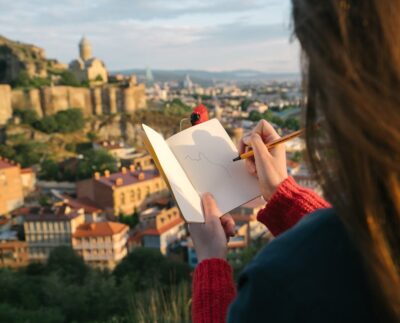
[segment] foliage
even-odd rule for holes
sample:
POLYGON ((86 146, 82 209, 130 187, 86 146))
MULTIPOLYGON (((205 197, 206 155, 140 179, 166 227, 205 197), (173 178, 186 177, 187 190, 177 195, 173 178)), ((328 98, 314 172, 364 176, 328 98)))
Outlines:
POLYGON ((188 281, 189 279, 190 268, 187 264, 171 260, 162 255, 159 250, 146 248, 137 248, 126 257, 122 261, 114 270, 114 274, 118 282, 124 282, 124 284, 131 286, 132 289, 140 291, 141 290, 145 290, 154 285, 158 284, 163 287, 178 283, 182 281, 188 281))
POLYGON ((52 159, 47 159, 42 162, 39 178, 45 180, 68 181, 73 181, 91 178, 94 172, 103 172, 106 170, 113 172, 117 172, 116 161, 107 151, 101 149, 99 150, 89 149, 84 152, 82 159, 77 160, 77 167, 73 169, 67 168, 63 168, 52 159))
POLYGON ((81 84, 76 77, 72 72, 68 70, 64 70, 60 75, 60 80, 59 84, 61 85, 68 86, 77 87, 81 86, 81 84))
POLYGON ((84 153, 83 159, 79 162, 76 175, 78 179, 84 179, 91 178, 94 172, 103 172, 108 169, 111 172, 117 172, 116 162, 113 156, 109 154, 106 150, 100 149, 97 150, 91 149, 84 153))
POLYGON ((248 107, 255 101, 253 101, 249 99, 244 99, 241 103, 241 110, 243 111, 247 111, 248 107))
POLYGON ((34 77, 30 77, 28 73, 25 71, 21 71, 23 72, 20 72, 17 78, 11 83, 12 87, 17 88, 38 88, 51 85, 51 82, 49 78, 34 77))
POLYGON ((33 127, 41 131, 49 134, 58 132, 59 133, 70 133, 81 130, 85 126, 85 121, 81 110, 72 108, 67 110, 57 112, 55 115, 50 116, 46 116, 40 120, 36 121, 33 125, 33 127))
POLYGON ((0 156, 13 160, 18 163, 23 167, 28 167, 33 165, 39 163, 40 159, 46 154, 46 144, 40 143, 33 141, 27 142, 29 143, 18 144, 14 146, 6 145, 0 145, 0 156))
POLYGON ((191 294, 190 285, 186 282, 174 285, 167 289, 158 287, 135 295, 132 304, 135 311, 132 311, 132 316, 135 322, 190 322, 191 315, 190 310, 190 300, 191 294))
POLYGON ((165 115, 189 116, 192 110, 191 107, 190 107, 185 104, 179 99, 174 99, 173 101, 169 102, 166 103, 163 111, 165 115))
POLYGON ((296 118, 289 118, 285 120, 284 120, 272 112, 268 110, 267 112, 261 113, 257 111, 254 111, 250 112, 248 119, 254 122, 256 122, 262 119, 264 119, 270 122, 275 124, 280 127, 284 127, 295 131, 300 129, 300 123, 298 119, 296 118))
POLYGON ((139 222, 139 215, 135 212, 131 215, 120 215, 119 220, 122 223, 128 225, 131 229, 136 227, 136 226, 139 222))
POLYGON ((24 110, 20 109, 14 109, 13 114, 15 116, 20 118, 22 124, 33 125, 39 118, 36 112, 36 111, 29 109, 24 110))
POLYGON ((64 246, 60 246, 53 250, 48 259, 47 264, 47 271, 52 272, 56 272, 62 277, 66 280, 73 282, 83 282, 88 272, 88 268, 81 257, 80 257, 69 247, 64 246))
POLYGON ((96 141, 98 137, 97 133, 93 131, 89 131, 86 135, 86 136, 91 142, 95 142, 96 141))
MULTIPOLYGON (((190 285, 188 281, 189 274, 178 284, 173 283, 166 285, 159 280, 160 276, 155 276, 151 283, 146 286, 146 290, 137 290, 134 285, 126 284, 131 278, 145 272, 146 266, 154 266, 169 262, 166 258, 160 259, 147 254, 151 259, 142 266, 140 270, 132 264, 128 269, 134 270, 124 272, 122 280, 118 281, 116 275, 107 271, 100 271, 86 266, 78 255, 69 247, 60 247, 53 250, 46 264, 31 264, 26 269, 18 271, 0 270, 0 322, 58 322, 183 322, 190 322, 190 285)), ((141 253, 142 257, 134 257, 134 260, 145 260, 146 254, 141 253)))

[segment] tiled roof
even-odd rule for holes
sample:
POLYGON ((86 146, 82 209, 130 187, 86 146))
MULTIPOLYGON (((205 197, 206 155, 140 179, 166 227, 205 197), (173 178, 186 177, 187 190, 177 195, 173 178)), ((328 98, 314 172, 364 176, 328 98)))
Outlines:
POLYGON ((90 199, 86 197, 75 199, 74 199, 69 196, 65 194, 61 197, 65 198, 64 203, 71 207, 75 209, 79 209, 84 208, 86 214, 87 213, 101 212, 102 210, 95 202, 90 199))
POLYGON ((127 225, 115 222, 100 222, 96 223, 80 224, 73 235, 74 238, 93 237, 98 237, 111 236, 119 233, 124 230, 128 230, 129 228, 127 225))
POLYGON ((141 232, 142 237, 143 236, 148 235, 156 235, 154 236, 160 235, 166 232, 175 227, 184 223, 184 220, 181 218, 177 218, 175 219, 159 229, 147 229, 141 232))
POLYGON ((54 209, 47 207, 34 207, 26 209, 27 208, 21 208, 17 210, 20 212, 15 212, 14 215, 22 215, 25 217, 25 221, 29 222, 40 221, 69 221, 81 215, 78 209, 69 209, 65 206, 63 206, 58 208, 54 209))
POLYGON ((24 168, 22 169, 21 170, 21 174, 28 174, 33 173, 33 169, 31 168, 24 168))
POLYGON ((0 169, 10 168, 13 167, 17 167, 17 166, 9 161, 3 160, 5 159, 0 159, 0 169))
POLYGON ((117 179, 122 179, 122 184, 118 186, 125 186, 134 184, 140 182, 146 181, 160 176, 158 172, 158 171, 153 170, 149 170, 130 172, 128 169, 125 173, 121 172, 110 174, 109 177, 102 176, 97 181, 103 184, 111 187, 116 186, 117 186, 117 179), (140 173, 144 173, 144 178, 141 180, 138 179, 140 173))

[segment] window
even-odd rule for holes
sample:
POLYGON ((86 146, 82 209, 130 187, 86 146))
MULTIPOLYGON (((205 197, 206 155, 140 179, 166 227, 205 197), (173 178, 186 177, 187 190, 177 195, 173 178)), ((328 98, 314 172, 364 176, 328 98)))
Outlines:
POLYGON ((141 198, 141 190, 139 187, 137 190, 137 197, 139 201, 141 198))
POLYGON ((125 193, 122 192, 120 196, 120 200, 122 206, 123 205, 125 204, 125 193))
POLYGON ((135 192, 136 191, 132 190, 130 192, 130 201, 133 202, 135 201, 135 192))

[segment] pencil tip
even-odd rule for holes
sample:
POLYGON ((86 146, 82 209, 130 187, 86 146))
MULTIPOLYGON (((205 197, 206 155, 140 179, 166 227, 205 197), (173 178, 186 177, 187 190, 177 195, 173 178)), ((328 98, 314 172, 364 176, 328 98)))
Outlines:
POLYGON ((240 155, 239 157, 233 159, 233 162, 241 160, 241 159, 240 155))

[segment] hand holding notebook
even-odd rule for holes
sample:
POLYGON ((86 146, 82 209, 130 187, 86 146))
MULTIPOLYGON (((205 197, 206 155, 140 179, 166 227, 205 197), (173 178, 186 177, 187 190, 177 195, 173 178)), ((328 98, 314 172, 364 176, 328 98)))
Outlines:
POLYGON ((146 125, 143 125, 145 143, 157 166, 167 182, 186 221, 196 223, 205 222, 201 202, 201 195, 206 192, 210 192, 214 197, 220 210, 224 214, 241 205, 261 195, 257 179, 248 174, 245 168, 243 160, 238 162, 231 161, 238 155, 238 151, 223 127, 218 120, 213 119, 182 131, 166 140, 158 133, 146 125))

